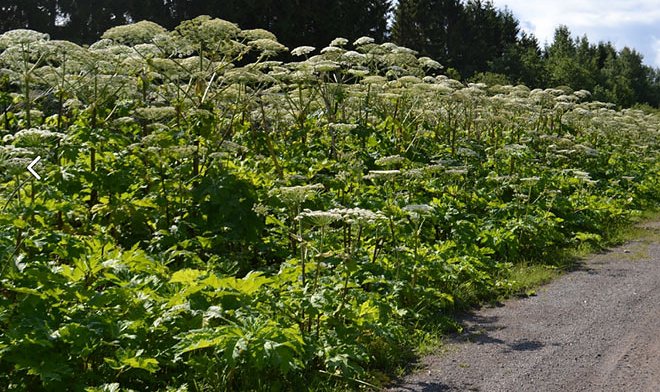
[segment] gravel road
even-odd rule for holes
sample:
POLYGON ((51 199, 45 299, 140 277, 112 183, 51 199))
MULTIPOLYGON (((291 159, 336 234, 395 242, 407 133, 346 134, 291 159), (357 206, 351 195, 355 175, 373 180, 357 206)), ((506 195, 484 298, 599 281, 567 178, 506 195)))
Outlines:
POLYGON ((468 314, 461 320, 465 327, 463 333, 448 338, 437 354, 420 359, 419 369, 402 380, 389 391, 604 391, 660 391, 660 222, 643 224, 644 234, 640 239, 583 260, 574 271, 566 274, 537 290, 538 296, 506 301, 502 307, 485 308, 468 314))

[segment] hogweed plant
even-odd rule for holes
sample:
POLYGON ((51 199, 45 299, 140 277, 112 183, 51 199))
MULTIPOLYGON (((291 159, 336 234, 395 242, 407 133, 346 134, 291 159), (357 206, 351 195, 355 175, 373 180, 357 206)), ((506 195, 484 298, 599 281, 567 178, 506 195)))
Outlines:
POLYGON ((0 34, 0 184, 0 382, 9 390, 298 390, 324 387, 374 389, 378 372, 389 369, 411 352, 415 333, 445 317, 453 308, 509 292, 515 285, 509 279, 512 263, 532 259, 548 263, 563 247, 601 243, 640 210, 657 206, 660 183, 658 114, 592 101, 588 91, 461 83, 446 76, 440 64, 409 49, 363 37, 337 38, 322 48, 285 48, 268 30, 246 30, 228 21, 201 16, 169 30, 148 21, 112 28, 91 46, 80 46, 25 29, 0 34), (24 168, 39 154, 41 181, 32 180, 24 168))

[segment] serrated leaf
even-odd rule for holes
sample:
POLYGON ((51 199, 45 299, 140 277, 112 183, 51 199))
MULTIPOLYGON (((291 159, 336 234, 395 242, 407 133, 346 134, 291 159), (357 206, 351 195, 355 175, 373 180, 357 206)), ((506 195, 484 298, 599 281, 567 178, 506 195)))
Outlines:
POLYGON ((225 326, 212 329, 202 329, 190 331, 181 337, 181 342, 175 346, 177 357, 185 353, 197 350, 214 347, 220 347, 223 351, 230 346, 232 341, 237 339, 243 335, 240 329, 232 326, 225 326))
POLYGON ((200 276, 204 275, 204 272, 199 270, 186 268, 175 272, 170 279, 169 283, 185 283, 189 284, 195 282, 200 276))
POLYGON ((38 363, 33 361, 27 373, 33 375, 37 375, 41 380, 46 382, 55 381, 61 381, 65 377, 73 374, 71 367, 63 360, 55 358, 42 359, 38 363))
POLYGON ((159 362, 155 358, 145 357, 134 357, 132 358, 126 358, 121 361, 122 364, 131 368, 142 369, 154 374, 156 372, 160 369, 159 362))

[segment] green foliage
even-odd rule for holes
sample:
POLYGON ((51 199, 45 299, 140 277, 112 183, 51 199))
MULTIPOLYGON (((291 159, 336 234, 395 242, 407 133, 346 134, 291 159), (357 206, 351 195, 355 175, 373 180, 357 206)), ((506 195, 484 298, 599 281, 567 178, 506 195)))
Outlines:
POLYGON ((546 67, 549 73, 550 82, 556 85, 567 85, 574 89, 586 89, 594 92, 594 98, 606 102, 613 102, 623 107, 630 107, 639 102, 645 102, 654 106, 660 105, 656 92, 658 87, 657 82, 654 78, 655 72, 651 67, 644 65, 642 56, 636 51, 626 47, 617 52, 611 43, 590 44, 586 36, 581 38, 573 39, 569 30, 565 25, 556 29, 553 43, 546 48, 547 63, 546 67))
MULTIPOLYGON (((520 260, 548 260, 567 246, 597 246, 638 211, 659 203, 658 113, 648 110, 613 110, 614 105, 588 101, 589 92, 565 87, 545 90, 506 85, 468 84, 438 74, 441 64, 408 48, 363 37, 352 42, 339 38, 322 50, 303 46, 290 51, 297 61, 284 62, 269 60, 284 49, 268 31, 246 30, 221 19, 198 17, 169 32, 150 24, 110 30, 103 40, 85 48, 53 41, 33 31, 14 31, 0 35, 3 82, 0 159, 0 382, 9 391, 228 390, 305 390, 325 384, 339 388, 377 388, 383 373, 411 354, 411 345, 441 325, 456 328, 446 316, 454 310, 497 295, 525 290, 550 274, 545 266, 519 271, 520 260), (39 154, 41 181, 30 178, 24 167, 39 154)), ((485 74, 477 82, 497 80, 501 75, 485 74)))

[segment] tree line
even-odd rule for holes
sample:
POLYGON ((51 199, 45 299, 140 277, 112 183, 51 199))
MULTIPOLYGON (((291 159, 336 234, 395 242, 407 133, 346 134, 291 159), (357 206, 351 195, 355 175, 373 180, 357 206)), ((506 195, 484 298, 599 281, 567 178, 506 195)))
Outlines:
POLYGON ((52 38, 84 43, 95 42, 108 28, 141 20, 149 20, 171 29, 183 21, 204 14, 229 20, 244 28, 264 28, 274 33, 282 43, 290 47, 309 45, 321 48, 337 37, 355 38, 367 35, 379 41, 389 40, 413 49, 442 63, 449 76, 465 81, 505 84, 524 84, 531 87, 567 86, 574 90, 583 89, 591 91, 594 99, 612 102, 625 107, 643 103, 656 107, 660 106, 660 70, 644 64, 642 54, 628 47, 618 50, 609 42, 591 43, 586 36, 574 38, 566 26, 558 26, 552 43, 541 46, 537 38, 522 31, 519 22, 510 10, 496 8, 490 1, 472 0, 317 0, 43 0, 10 0, 0 7, 0 30, 28 28, 48 33, 52 38))

